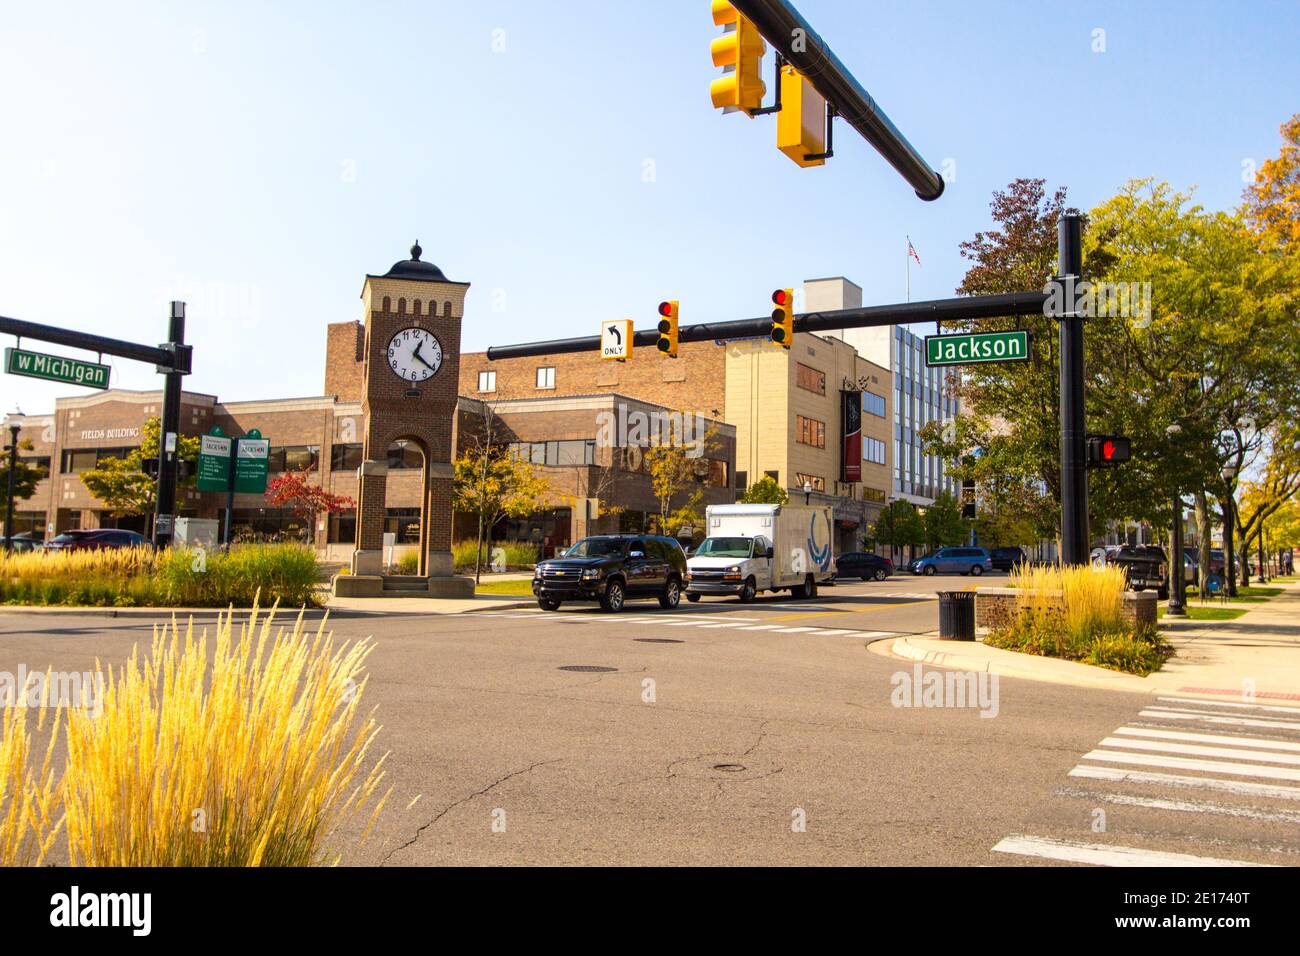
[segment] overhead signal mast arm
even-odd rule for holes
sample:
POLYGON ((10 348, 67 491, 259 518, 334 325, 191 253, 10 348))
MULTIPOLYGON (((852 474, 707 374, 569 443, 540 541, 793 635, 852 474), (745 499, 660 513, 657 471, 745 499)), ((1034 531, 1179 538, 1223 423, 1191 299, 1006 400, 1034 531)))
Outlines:
POLYGON ((944 192, 944 179, 929 166, 857 80, 788 0, 731 0, 731 4, 796 72, 808 79, 837 115, 843 118, 895 168, 923 200, 934 201, 944 192))

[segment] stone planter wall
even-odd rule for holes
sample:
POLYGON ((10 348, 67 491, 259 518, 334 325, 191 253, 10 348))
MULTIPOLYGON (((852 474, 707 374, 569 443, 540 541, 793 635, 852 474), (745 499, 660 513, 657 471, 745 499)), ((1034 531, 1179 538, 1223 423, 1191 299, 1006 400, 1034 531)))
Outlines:
MULTIPOLYGON (((1015 617, 1017 589, 993 587, 978 589, 976 595, 976 629, 996 629, 1010 624, 1015 617)), ((1156 624, 1157 597, 1155 591, 1131 592, 1124 593, 1123 611, 1125 619, 1134 624, 1156 624)), ((1060 598, 1059 592, 1053 596, 1060 598)))

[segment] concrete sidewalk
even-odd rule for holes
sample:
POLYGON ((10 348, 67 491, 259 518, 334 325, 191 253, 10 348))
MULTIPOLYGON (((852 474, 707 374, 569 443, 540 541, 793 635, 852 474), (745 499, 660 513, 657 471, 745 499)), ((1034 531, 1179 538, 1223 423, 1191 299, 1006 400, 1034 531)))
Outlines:
POLYGON ((936 633, 876 642, 870 649, 899 658, 945 667, 989 672, 1011 677, 1150 694, 1174 694, 1237 702, 1251 694, 1259 702, 1300 707, 1300 582, 1280 585, 1285 592, 1231 621, 1161 620, 1160 629, 1175 649, 1175 655, 1156 673, 1144 678, 1076 662, 1030 655, 974 643, 939 640, 936 633))
MULTIPOLYGON (((329 596, 323 607, 307 608, 307 617, 318 617, 327 612, 333 618, 354 618, 401 615, 407 616, 442 615, 535 606, 535 600, 515 595, 478 595, 465 599, 409 598, 340 598, 329 596)), ((0 615, 12 614, 65 617, 135 618, 167 621, 174 616, 179 620, 214 621, 227 609, 211 607, 96 607, 0 605, 0 615)), ((300 609, 283 606, 278 610, 278 619, 296 615, 300 609)), ((235 613, 246 615, 250 609, 235 607, 235 613)), ((270 608, 263 606, 259 610, 264 613, 270 608)))

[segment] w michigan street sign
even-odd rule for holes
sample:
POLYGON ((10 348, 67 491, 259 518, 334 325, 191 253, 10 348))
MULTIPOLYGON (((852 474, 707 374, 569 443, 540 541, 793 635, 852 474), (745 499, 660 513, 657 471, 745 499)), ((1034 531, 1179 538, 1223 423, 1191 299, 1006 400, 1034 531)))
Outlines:
POLYGON ((100 389, 108 389, 110 369, 107 365, 9 347, 5 349, 5 368, 8 373, 100 389))
POLYGON ((996 332, 925 336, 926 366, 940 366, 1026 360, 1029 356, 1028 345, 1028 332, 1024 329, 996 332))

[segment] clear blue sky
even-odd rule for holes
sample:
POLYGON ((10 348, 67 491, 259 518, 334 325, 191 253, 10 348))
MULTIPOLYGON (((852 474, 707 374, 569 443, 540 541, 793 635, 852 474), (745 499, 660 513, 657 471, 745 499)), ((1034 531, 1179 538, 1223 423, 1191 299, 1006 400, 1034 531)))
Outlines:
MULTIPOLYGON (((913 298, 950 296, 964 271, 957 244, 988 224, 989 194, 1017 176, 1043 176, 1087 209, 1130 178, 1151 175, 1197 190, 1202 204, 1228 209, 1240 199, 1243 162, 1277 154, 1279 123, 1300 108, 1300 3, 1290 2, 1054 2, 798 0, 800 9, 933 167, 952 159, 957 177, 937 203, 922 203, 884 161, 841 124, 832 162, 802 171, 774 149, 774 119, 718 114, 709 103, 711 21, 709 0, 655 2, 417 2, 5 4, 0 19, 0 314, 155 343, 165 337, 165 300, 187 298, 196 370, 186 386, 233 400, 321 393, 325 323, 359 318, 362 275, 386 270, 416 239, 452 279, 472 282, 464 326, 466 348, 596 332, 599 319, 629 317, 647 328, 661 297, 680 298, 682 323, 763 315, 772 288, 839 273, 862 284, 868 304, 903 300, 905 233, 924 261, 912 274, 913 298), (1096 28, 1105 30, 1105 53, 1092 52, 1096 28)), ((55 396, 81 391, 0 375, 0 411, 48 412, 55 396)), ((114 385, 156 388, 152 369, 117 361, 114 385)))

